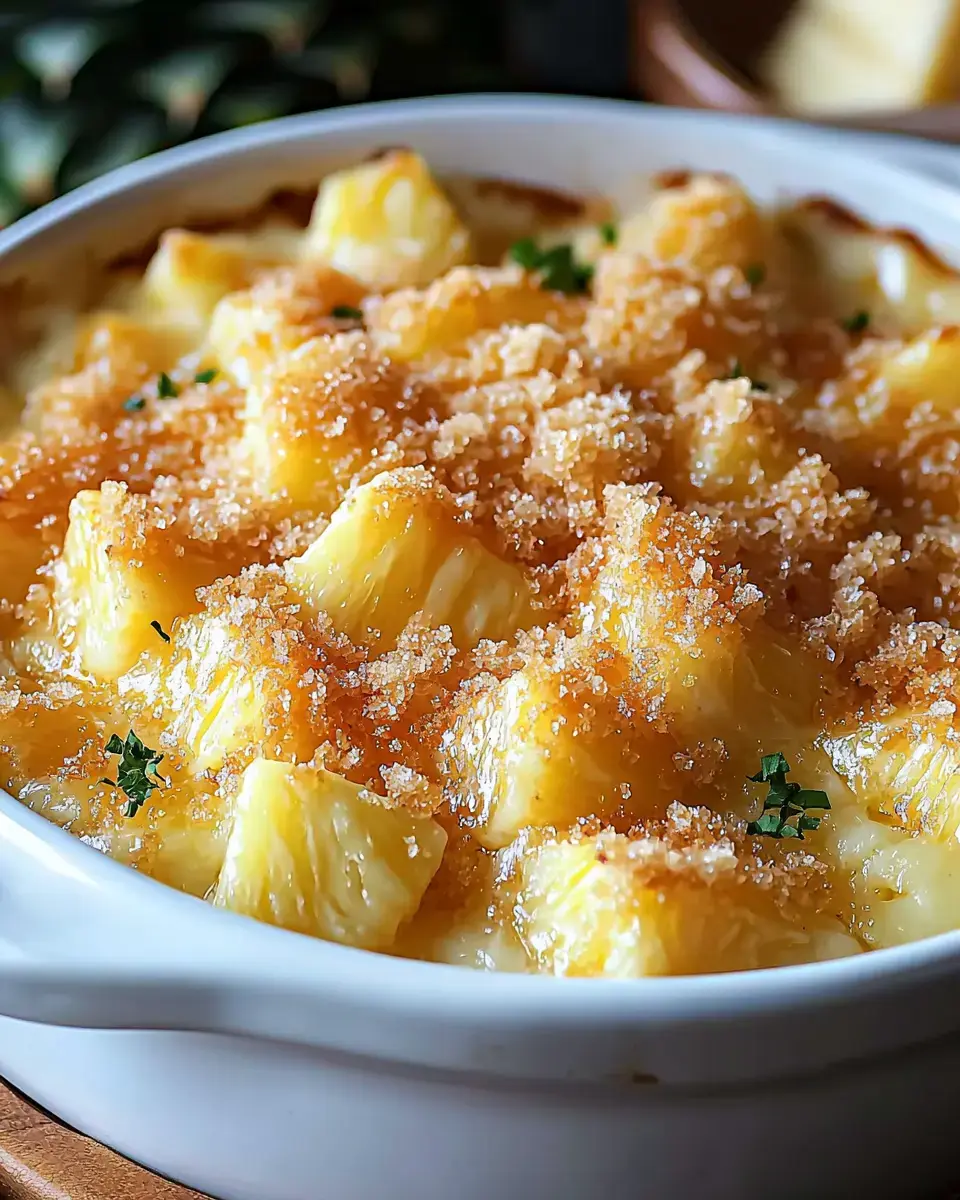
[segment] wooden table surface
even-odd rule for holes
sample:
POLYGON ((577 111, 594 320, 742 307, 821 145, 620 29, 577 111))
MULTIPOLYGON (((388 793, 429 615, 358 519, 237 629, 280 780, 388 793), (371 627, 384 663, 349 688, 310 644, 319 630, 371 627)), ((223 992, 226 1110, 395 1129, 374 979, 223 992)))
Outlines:
POLYGON ((0 1082, 0 1196, 5 1200, 204 1200, 199 1193, 161 1179, 84 1136, 68 1129, 0 1082))

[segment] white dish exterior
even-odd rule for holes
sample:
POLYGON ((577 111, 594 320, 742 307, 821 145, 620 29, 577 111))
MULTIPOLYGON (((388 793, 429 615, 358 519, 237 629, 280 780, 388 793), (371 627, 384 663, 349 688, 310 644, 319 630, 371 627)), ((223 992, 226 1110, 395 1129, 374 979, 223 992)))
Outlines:
MULTIPOLYGON (((620 982, 495 975, 377 956, 285 933, 213 909, 116 865, 0 793, 0 1073, 59 1116, 151 1168, 227 1200, 484 1200, 488 1197, 635 1200, 743 1200, 915 1195, 951 1181, 953 1114, 960 1097, 960 932, 890 951, 828 963, 740 975, 620 982)), ((827 193, 879 224, 905 225, 946 250, 960 244, 960 197, 946 186, 859 156, 858 142, 776 123, 596 101, 477 96, 364 107, 268 124, 188 146, 114 173, 0 234, 0 279, 54 280, 192 215, 246 208, 277 186, 310 184, 328 170, 383 145, 410 144, 440 172, 494 175, 580 191, 634 197, 645 175, 680 165, 728 170, 764 201, 786 194, 827 193)))

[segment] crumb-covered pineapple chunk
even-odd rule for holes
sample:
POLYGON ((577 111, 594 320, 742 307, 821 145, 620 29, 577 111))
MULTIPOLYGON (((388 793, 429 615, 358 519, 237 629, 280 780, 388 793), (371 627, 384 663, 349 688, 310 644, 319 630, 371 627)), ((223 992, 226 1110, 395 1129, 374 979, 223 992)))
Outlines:
POLYGON ((146 311, 161 317, 173 325, 201 333, 209 320, 216 304, 226 294, 250 286, 258 272, 284 261, 274 247, 256 247, 249 239, 228 235, 205 235, 181 229, 172 229, 164 234, 144 276, 142 301, 146 311))
POLYGON ((243 775, 214 904, 304 934, 366 949, 389 949, 400 925, 414 915, 443 855, 447 833, 429 814, 405 810, 327 770, 259 759, 249 765, 243 775))
POLYGON ((769 257, 768 222, 741 186, 733 179, 718 175, 698 174, 678 186, 664 187, 643 208, 627 217, 619 226, 618 248, 641 253, 658 262, 682 262, 704 272, 733 265, 743 268, 765 267, 769 257))
POLYGON ((544 324, 555 330, 571 327, 583 318, 584 300, 539 287, 536 277, 515 266, 500 268, 456 268, 423 289, 407 288, 370 301, 367 308, 368 325, 376 345, 394 361, 405 362, 433 355, 442 357, 484 330, 495 330, 507 325, 544 324))
POLYGON ((581 604, 580 618, 585 635, 608 641, 663 682, 665 711, 689 744, 722 738, 739 763, 751 765, 770 749, 787 749, 811 736, 816 719, 822 667, 798 646, 775 635, 763 620, 764 598, 738 565, 726 566, 717 543, 717 529, 708 519, 681 513, 649 487, 618 487, 607 491, 606 531, 601 539, 599 565, 581 604))
POLYGON ((175 620, 199 609, 196 589, 215 580, 222 567, 211 548, 185 538, 172 520, 144 497, 130 494, 124 484, 105 482, 99 490, 81 492, 73 499, 63 552, 56 564, 54 599, 56 620, 62 637, 76 648, 80 666, 101 680, 115 679, 129 669, 144 650, 157 646, 160 636, 157 626, 166 634, 175 620))
POLYGON ((726 825, 714 813, 673 805, 664 821, 627 836, 608 832, 561 841, 548 836, 503 852, 516 861, 515 921, 528 952, 540 969, 559 975, 631 978, 755 969, 850 955, 861 949, 831 910, 832 891, 827 870, 810 856, 756 844, 744 836, 741 825, 726 825))
POLYGON ((685 356, 694 354, 700 374, 713 379, 729 374, 738 362, 742 370, 763 381, 771 360, 779 356, 767 298, 748 286, 742 272, 731 270, 716 271, 705 279, 686 264, 660 265, 643 255, 629 252, 618 246, 600 258, 593 280, 592 299, 583 329, 588 347, 620 381, 636 387, 671 386, 676 368, 691 365, 685 356))
POLYGON ((636 694, 625 678, 609 681, 593 666, 576 662, 576 646, 568 644, 551 660, 535 658, 505 680, 468 697, 444 737, 442 750, 450 804, 484 847, 504 847, 527 826, 567 826, 582 818, 621 819, 628 826, 641 817, 662 815, 669 802, 679 797, 682 783, 674 762, 677 743, 649 723, 646 708, 655 698, 636 694))
POLYGON ((206 340, 206 353, 223 372, 244 388, 274 359, 320 334, 333 333, 355 322, 355 317, 344 314, 358 314, 365 292, 356 281, 323 264, 302 263, 297 266, 265 273, 252 287, 226 295, 214 308, 206 340))
POLYGON ((678 502, 699 501, 708 503, 741 502, 767 494, 801 459, 781 416, 778 400, 741 373, 737 378, 711 382, 693 398, 677 406, 678 428, 671 457, 675 475, 670 488, 671 494, 678 502))
POLYGON ((292 586, 315 611, 326 611, 336 630, 356 641, 388 649, 418 612, 428 628, 450 625, 456 645, 467 650, 483 639, 502 640, 533 621, 530 590, 522 572, 487 549, 459 518, 451 496, 424 469, 410 468, 381 474, 355 491, 335 513, 328 528, 302 557, 289 561, 287 569, 292 586))
POLYGON ((236 579, 223 579, 202 593, 203 611, 177 624, 171 644, 144 658, 119 681, 120 695, 132 716, 142 715, 179 748, 189 769, 196 773, 218 769, 228 760, 263 755, 300 761, 308 760, 325 736, 317 728, 322 706, 322 690, 316 678, 315 657, 296 616, 298 607, 277 570, 251 567, 236 579))
POLYGON ((92 365, 109 363, 113 371, 122 366, 146 375, 167 369, 187 350, 188 344, 180 332, 162 325, 151 324, 124 313, 103 310, 80 323, 77 331, 75 367, 79 369, 92 365))
POLYGON ((927 834, 939 840, 953 841, 960 830, 960 733, 949 719, 922 712, 898 712, 891 716, 866 722, 854 731, 824 738, 824 747, 834 767, 872 819, 927 834))
POLYGON ((361 333, 347 333, 315 338, 286 354, 254 380, 248 392, 244 418, 244 441, 258 488, 275 501, 285 499, 292 509, 331 513, 348 487, 352 475, 373 458, 379 449, 428 416, 428 403, 415 387, 410 387, 389 363, 372 355, 361 333))
POLYGON ((78 321, 74 332, 69 372, 35 387, 28 393, 24 410, 24 423, 39 434, 49 436, 68 434, 79 425, 93 423, 111 426, 123 418, 127 410, 123 406, 152 377, 163 371, 170 371, 190 346, 181 331, 123 313, 104 310, 78 321))
POLYGON ((369 162, 329 175, 321 185, 307 234, 306 253, 357 279, 372 288, 387 290, 397 287, 426 284, 450 268, 469 259, 470 234, 421 157, 406 149, 390 150, 369 162))

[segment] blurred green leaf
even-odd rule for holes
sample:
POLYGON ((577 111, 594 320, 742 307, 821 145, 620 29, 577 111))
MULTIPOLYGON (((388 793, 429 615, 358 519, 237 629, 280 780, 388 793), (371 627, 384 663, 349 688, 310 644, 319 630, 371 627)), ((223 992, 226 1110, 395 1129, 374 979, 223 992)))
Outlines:
POLYGON ((109 22, 81 21, 55 21, 40 24, 22 31, 15 40, 15 49, 19 58, 39 79, 46 94, 53 99, 63 99, 67 96, 76 73, 109 38, 111 26, 109 22))
POLYGON ((202 27, 215 30, 255 31, 267 38, 276 50, 291 53, 299 51, 326 17, 329 10, 329 3, 318 3, 314 0, 220 0, 200 8, 197 20, 202 27))
POLYGON ((203 109, 226 77, 237 56, 233 47, 221 45, 206 45, 178 52, 139 72, 137 76, 137 85, 142 94, 162 106, 172 124, 188 130, 196 124, 203 109))
POLYGON ((72 143, 77 127, 77 117, 65 112, 41 112, 14 98, 0 102, 0 154, 5 182, 16 190, 30 206, 50 200, 55 193, 55 184, 60 167, 72 143))

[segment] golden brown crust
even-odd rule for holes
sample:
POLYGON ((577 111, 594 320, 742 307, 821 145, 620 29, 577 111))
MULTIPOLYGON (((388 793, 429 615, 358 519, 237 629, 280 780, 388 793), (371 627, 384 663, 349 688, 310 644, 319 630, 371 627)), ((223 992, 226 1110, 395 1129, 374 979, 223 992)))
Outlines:
MULTIPOLYGON (((880 332, 805 311, 778 231, 731 179, 674 178, 638 221, 621 223, 619 245, 601 245, 587 290, 565 295, 519 266, 457 266, 425 286, 376 293, 323 264, 237 255, 198 335, 147 309, 103 310, 82 323, 68 366, 28 395, 23 428, 0 445, 0 783, 111 852, 164 876, 165 828, 220 835, 244 769, 256 756, 314 763, 447 828, 449 849, 424 903, 432 922, 480 905, 488 921, 513 929, 505 880, 526 851, 547 839, 584 845, 643 890, 716 889, 719 904, 743 886, 765 895, 764 918, 831 911, 859 929, 836 842, 812 831, 804 843, 747 835, 764 795, 752 781, 760 755, 784 750, 807 788, 832 787, 837 809, 854 804, 819 749, 825 734, 908 708, 927 735, 960 690, 960 406, 953 401, 958 326, 880 332), (457 638, 454 626, 405 609, 390 641, 353 644, 333 611, 315 611, 282 563, 311 549, 344 499, 375 479, 384 505, 442 515, 453 548, 410 545, 388 563, 388 601, 430 592, 413 573, 435 571, 433 604, 468 591, 474 553, 503 559, 532 598, 502 641, 457 638), (162 570, 203 562, 185 601, 113 677, 73 654, 90 581, 108 576, 124 621, 149 627, 162 570), (114 767, 105 745, 131 728, 164 753, 170 789, 134 818, 123 818, 123 794, 96 782, 114 767), (97 494, 99 535, 72 564, 60 552, 82 490, 97 494), (484 760, 460 735, 487 722, 511 724, 514 741, 484 760), (575 773, 576 823, 549 816, 560 769, 575 773), (509 832, 484 828, 496 803, 520 813, 509 832), (51 620, 70 570, 70 609, 51 620)), ((595 213, 559 202, 547 224, 595 213)), ((470 601, 479 630, 489 597, 479 585, 470 601)), ((359 570, 347 581, 359 597, 373 576, 359 570)))

